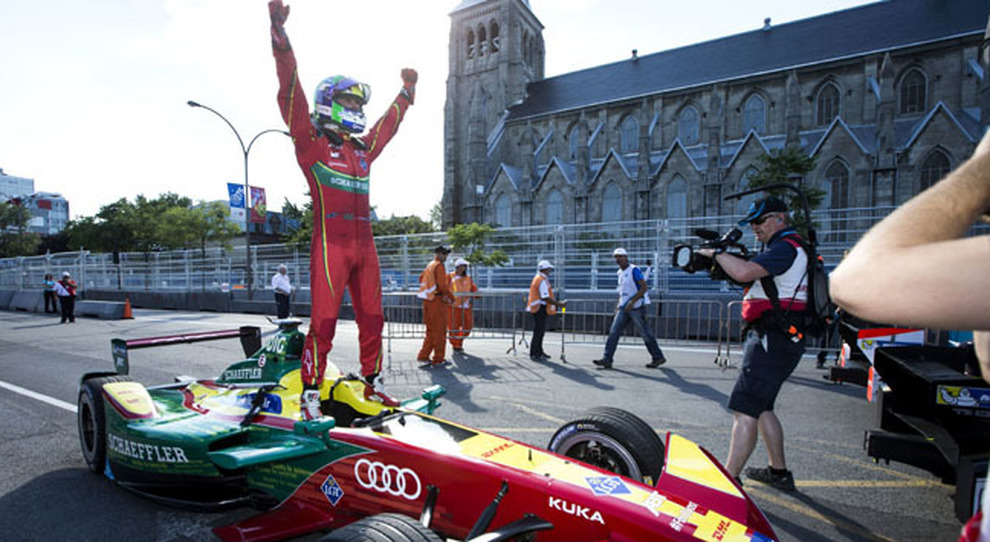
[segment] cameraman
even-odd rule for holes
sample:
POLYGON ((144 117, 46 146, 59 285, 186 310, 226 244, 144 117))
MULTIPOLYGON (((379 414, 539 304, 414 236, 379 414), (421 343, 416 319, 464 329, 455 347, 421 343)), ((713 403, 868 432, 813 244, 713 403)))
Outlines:
POLYGON ((720 249, 704 248, 697 252, 711 259, 732 279, 741 283, 752 283, 745 291, 742 308, 743 318, 746 322, 746 338, 742 368, 729 399, 728 407, 733 413, 733 424, 726 469, 739 480, 739 474, 755 447, 758 433, 762 437, 769 456, 769 466, 765 468, 746 468, 746 476, 785 491, 795 490, 793 475, 786 467, 783 442, 783 428, 773 410, 775 400, 782 384, 796 367, 805 349, 803 334, 785 321, 782 309, 802 311, 806 302, 806 287, 803 280, 807 269, 807 256, 795 239, 798 233, 789 225, 786 204, 775 196, 754 201, 740 226, 750 225, 756 237, 764 246, 764 250, 749 260, 726 253, 720 249), (775 307, 767 288, 776 289, 779 306, 775 307))

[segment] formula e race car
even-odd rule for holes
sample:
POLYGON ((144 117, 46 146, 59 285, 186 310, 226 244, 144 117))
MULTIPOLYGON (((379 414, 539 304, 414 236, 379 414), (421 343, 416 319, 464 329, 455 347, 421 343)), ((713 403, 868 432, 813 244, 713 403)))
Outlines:
POLYGON ((175 506, 206 510, 252 505, 262 513, 213 530, 223 540, 255 541, 284 539, 329 530, 323 540, 342 541, 536 540, 541 541, 772 541, 777 537, 764 515, 709 453, 683 437, 668 433, 665 444, 643 420, 616 408, 596 408, 559 428, 550 440, 549 451, 434 417, 443 389, 436 385, 394 409, 364 398, 363 382, 329 364, 321 394, 323 419, 300 421, 300 356, 303 343, 297 320, 280 320, 278 331, 262 348, 259 328, 112 342, 116 371, 83 375, 78 398, 78 426, 83 455, 90 469, 145 497, 175 506), (247 358, 232 365, 215 378, 202 381, 179 376, 173 384, 145 387, 127 377, 130 352, 137 348, 240 336, 247 358))

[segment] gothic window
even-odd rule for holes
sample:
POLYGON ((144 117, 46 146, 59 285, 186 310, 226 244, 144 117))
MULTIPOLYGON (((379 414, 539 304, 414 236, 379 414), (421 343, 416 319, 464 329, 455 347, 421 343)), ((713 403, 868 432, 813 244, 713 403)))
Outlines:
MULTIPOLYGON (((739 215, 745 216, 748 212, 750 205, 760 197, 760 193, 755 193, 743 197, 738 200, 737 211, 739 215)), ((752 167, 745 171, 740 180, 739 184, 738 191, 744 191, 750 188, 750 179, 757 174, 757 170, 752 167)))
POLYGON ((628 115, 622 122, 620 126, 620 151, 622 154, 635 153, 638 147, 639 123, 633 115, 628 115))
POLYGON ((502 194, 496 199, 495 206, 495 225, 499 227, 506 227, 511 226, 511 201, 507 194, 502 194))
POLYGON ((826 126, 831 123, 833 119, 840 115, 840 96, 839 91, 836 85, 832 83, 826 83, 819 91, 816 101, 816 124, 819 126, 826 126))
POLYGON ((949 172, 950 166, 948 157, 941 150, 934 150, 923 162, 921 168, 921 183, 920 190, 925 190, 929 188, 945 176, 949 172))
POLYGON ((490 48, 492 53, 498 52, 500 48, 499 26, 497 22, 492 22, 490 28, 490 48))
POLYGON ((902 79, 900 84, 899 101, 900 99, 899 110, 901 114, 907 114, 924 112, 926 109, 926 78, 919 69, 911 69, 902 79))
POLYGON ((579 125, 575 124, 570 131, 568 138, 569 140, 569 160, 576 160, 578 156, 580 141, 580 136, 579 125))
POLYGON ((623 220, 622 205, 622 197, 621 190, 615 182, 609 182, 603 191, 602 196, 602 222, 614 222, 623 220))
POLYGON ((705 215, 711 217, 717 217, 720 215, 721 195, 721 185, 713 183, 704 186, 704 203, 705 215))
POLYGON ((666 210, 668 219, 682 219, 687 218, 688 214, 687 199, 687 184, 683 177, 678 175, 668 184, 666 210))
POLYGON ((475 35, 473 30, 469 29, 467 35, 467 58, 474 58, 475 52, 475 35))
POLYGON ((692 106, 688 106, 683 109, 679 117, 678 124, 678 136, 683 144, 688 145, 696 144, 699 140, 699 116, 697 110, 692 106))
POLYGON ((765 133, 766 117, 766 105, 764 100, 759 94, 754 94, 749 97, 744 106, 743 117, 743 130, 744 134, 748 134, 751 130, 761 135, 765 133))
POLYGON ((550 225, 558 225, 563 223, 563 197, 560 191, 556 189, 552 189, 547 196, 546 211, 546 220, 545 224, 550 225))
POLYGON ((478 56, 480 57, 484 56, 487 52, 487 40, 485 27, 483 25, 479 25, 477 34, 478 38, 478 56))
POLYGON ((849 207, 849 172, 847 167, 840 161, 835 161, 825 169, 825 176, 827 184, 827 189, 829 193, 829 208, 834 210, 845 209, 849 207))
POLYGON ((523 58, 524 62, 528 65, 532 65, 530 54, 530 37, 528 32, 524 32, 522 43, 523 47, 523 58))

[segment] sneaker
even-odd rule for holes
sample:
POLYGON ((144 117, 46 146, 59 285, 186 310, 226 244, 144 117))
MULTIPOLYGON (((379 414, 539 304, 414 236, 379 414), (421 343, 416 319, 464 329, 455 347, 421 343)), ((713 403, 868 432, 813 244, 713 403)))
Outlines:
POLYGON ((657 368, 666 363, 666 360, 663 356, 658 358, 654 358, 650 363, 645 365, 646 368, 657 368))
POLYGON ((796 489, 792 471, 786 470, 781 474, 771 471, 770 467, 758 468, 747 467, 745 471, 746 477, 784 491, 793 491, 796 489))
POLYGON ((396 407, 400 405, 399 401, 385 392, 383 377, 379 374, 364 377, 365 386, 364 393, 365 400, 380 402, 386 406, 392 407, 396 407))
POLYGON ((530 355, 530 357, 531 361, 538 362, 542 362, 548 359, 538 355, 530 355))
POLYGON ((593 360, 593 364, 600 367, 604 369, 608 369, 612 368, 613 362, 611 361, 606 360, 602 359, 597 359, 599 360, 593 360))
POLYGON ((431 359, 427 358, 417 358, 417 362, 424 363, 429 363, 431 359))

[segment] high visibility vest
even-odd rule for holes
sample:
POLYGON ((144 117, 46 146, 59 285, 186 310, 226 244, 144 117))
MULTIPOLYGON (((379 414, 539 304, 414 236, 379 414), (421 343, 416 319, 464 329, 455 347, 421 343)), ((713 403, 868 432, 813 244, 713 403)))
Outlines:
MULTIPOLYGON (((448 276, 452 293, 465 293, 476 292, 478 289, 474 283, 470 276, 458 276, 454 271, 448 276)), ((465 308, 470 308, 470 299, 466 296, 461 297, 455 297, 454 307, 465 308)))
POLYGON ((545 281, 549 292, 549 298, 554 300, 552 285, 547 276, 541 273, 537 273, 534 277, 531 283, 528 300, 528 310, 534 314, 538 312, 541 305, 546 305, 547 314, 551 315, 556 313, 556 306, 551 304, 545 303, 542 299, 540 292, 541 283, 545 281))
POLYGON ((417 297, 424 300, 429 301, 435 298, 435 293, 438 293, 438 289, 443 290, 445 285, 438 285, 437 280, 437 268, 439 265, 439 276, 446 278, 446 272, 443 263, 433 259, 426 267, 420 276, 420 285, 417 297))

